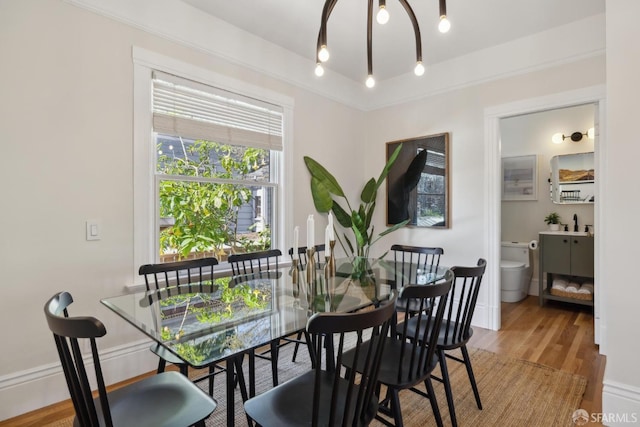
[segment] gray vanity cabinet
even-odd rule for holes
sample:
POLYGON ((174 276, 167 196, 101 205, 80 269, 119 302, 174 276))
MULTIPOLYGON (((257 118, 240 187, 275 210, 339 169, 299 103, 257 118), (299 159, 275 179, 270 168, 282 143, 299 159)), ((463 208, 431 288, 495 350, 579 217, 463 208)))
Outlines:
POLYGON ((594 278, 594 240, 592 236, 581 236, 557 234, 548 234, 540 233, 539 284, 539 299, 540 305, 544 305, 545 301, 549 299, 588 305, 593 305, 593 300, 581 300, 564 296, 552 295, 550 291, 553 274, 560 274, 570 276, 578 276, 582 278, 594 278))

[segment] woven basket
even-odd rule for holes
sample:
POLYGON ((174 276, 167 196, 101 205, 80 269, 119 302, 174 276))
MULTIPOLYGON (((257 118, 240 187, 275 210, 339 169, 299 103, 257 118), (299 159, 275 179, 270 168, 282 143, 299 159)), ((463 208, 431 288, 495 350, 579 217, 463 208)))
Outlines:
POLYGON ((550 292, 552 295, 570 298, 580 300, 585 300, 592 301, 593 299, 593 294, 591 293, 584 293, 570 292, 564 291, 559 289, 551 288, 550 292))

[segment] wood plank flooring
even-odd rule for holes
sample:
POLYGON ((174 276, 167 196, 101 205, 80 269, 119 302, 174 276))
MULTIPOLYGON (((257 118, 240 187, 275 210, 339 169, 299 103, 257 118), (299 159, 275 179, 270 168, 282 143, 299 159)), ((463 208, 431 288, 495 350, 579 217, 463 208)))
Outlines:
MULTIPOLYGON (((469 346, 485 349, 492 352, 547 365, 555 368, 585 376, 589 381, 580 407, 590 413, 602 412, 602 384, 606 358, 598 353, 598 346, 594 344, 593 315, 592 308, 570 304, 559 303, 551 301, 544 307, 538 307, 538 297, 531 296, 519 303, 502 303, 502 327, 500 331, 492 331, 480 328, 474 328, 474 335, 469 346)), ((0 427, 32 427, 46 425, 73 415, 73 407, 69 400, 53 405, 4 421, 0 421, 0 427)))

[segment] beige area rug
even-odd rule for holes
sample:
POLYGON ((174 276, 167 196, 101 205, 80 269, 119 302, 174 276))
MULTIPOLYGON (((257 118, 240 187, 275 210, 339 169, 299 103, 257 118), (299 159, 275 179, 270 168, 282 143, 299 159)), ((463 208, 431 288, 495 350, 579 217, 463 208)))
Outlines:
MULTIPOLYGON (((448 363, 459 426, 525 426, 530 427, 573 426, 572 415, 579 406, 586 387, 586 378, 542 365, 498 355, 484 350, 470 348, 470 354, 484 409, 478 410, 464 365, 452 361, 448 363)), ((424 427, 435 426, 431 408, 427 399, 407 390, 402 392, 400 396, 405 426, 410 427, 415 426, 424 427)), ((280 352, 280 383, 297 375, 309 368, 308 353, 301 351, 296 363, 291 363, 292 345, 286 345, 280 352)), ((205 424, 209 427, 218 427, 226 425, 226 404, 224 374, 217 376, 214 396, 219 406, 205 424)), ((258 393, 271 387, 270 368, 269 363, 258 359, 256 363, 258 376, 256 387, 258 393)), ((442 384, 433 381, 445 427, 451 424, 442 384)), ((239 392, 236 390, 236 426, 247 426, 239 392)), ((71 426, 71 418, 49 426, 66 427, 71 426)), ((380 422, 374 421, 371 426, 383 426, 380 422)), ((203 382, 201 386, 207 388, 207 383, 203 382)), ((435 373, 439 376, 439 368, 435 373)))

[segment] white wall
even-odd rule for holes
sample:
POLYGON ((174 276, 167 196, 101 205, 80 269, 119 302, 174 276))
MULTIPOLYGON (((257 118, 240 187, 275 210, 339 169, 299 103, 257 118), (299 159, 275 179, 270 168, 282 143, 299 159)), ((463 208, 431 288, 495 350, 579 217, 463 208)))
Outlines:
MULTIPOLYGON (((0 420, 70 397, 58 369, 58 357, 42 311, 46 299, 60 290, 70 291, 74 297, 73 315, 94 315, 104 321, 109 334, 99 343, 107 352, 107 376, 111 382, 155 368, 147 346, 137 344, 144 336, 101 305, 100 298, 120 294, 133 279, 133 126, 133 83, 132 46, 137 46, 290 96, 295 102, 293 137, 293 175, 287 184, 293 186, 293 217, 288 222, 303 225, 307 215, 314 212, 303 155, 309 155, 331 166, 338 176, 363 176, 363 164, 352 161, 363 141, 364 113, 274 79, 57 0, 32 0, 0 2, 0 91, 2 95, 0 129, 3 159, 0 177, 4 185, 0 222, 3 226, 0 250, 3 307, 0 311, 0 323, 5 324, 3 350, 0 355, 0 420), (99 217, 103 233, 100 241, 85 241, 85 220, 99 217)), ((360 182, 342 180, 348 192, 360 182)), ((319 221, 317 241, 322 239, 319 221)))
MULTIPOLYGON (((638 261, 637 241, 640 237, 640 229, 637 225, 640 208, 637 187, 633 181, 640 155, 637 132, 640 109, 637 102, 640 97, 640 45, 631 41, 640 39, 640 29, 637 24, 637 18, 640 14, 640 3, 635 0, 607 0, 607 20, 606 24, 607 50, 607 125, 609 146, 606 161, 609 173, 606 177, 606 193, 601 196, 603 207, 601 226, 602 246, 602 281, 608 283, 608 292, 603 297, 603 315, 606 319, 606 336, 607 358, 603 391, 603 412, 608 413, 634 415, 640 420, 640 365, 637 358, 640 353, 638 303, 640 296, 637 275, 634 267, 638 261)), ((629 425, 616 420, 605 423, 609 425, 629 425)))
MULTIPOLYGON (((382 151, 385 142, 401 139, 450 131, 451 203, 451 229, 408 228, 386 236, 377 251, 387 249, 392 243, 399 242, 410 244, 443 247, 445 252, 443 262, 448 265, 474 265, 480 257, 486 258, 490 266, 499 260, 488 259, 488 243, 486 230, 489 219, 485 217, 489 171, 484 169, 485 152, 484 147, 484 116, 486 108, 511 102, 600 84, 604 81, 604 58, 593 58, 587 60, 475 86, 372 112, 367 115, 368 130, 366 143, 382 151)), ((484 280, 474 321, 479 326, 489 327, 492 310, 500 309, 492 306, 489 296, 490 288, 497 286, 495 281, 500 279, 492 276, 490 267, 484 280)), ((375 150, 367 150, 368 175, 374 175, 383 161, 375 150)), ((382 227, 384 212, 379 211, 377 227, 382 227)))

